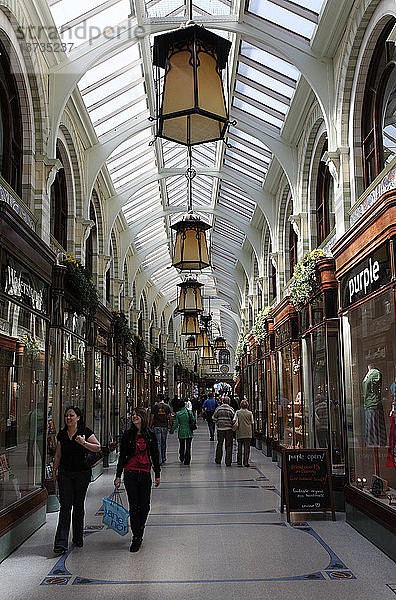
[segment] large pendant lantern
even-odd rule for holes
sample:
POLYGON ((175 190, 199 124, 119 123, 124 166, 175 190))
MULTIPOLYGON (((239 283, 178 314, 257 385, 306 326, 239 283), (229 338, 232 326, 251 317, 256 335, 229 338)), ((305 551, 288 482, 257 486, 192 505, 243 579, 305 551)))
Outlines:
POLYGON ((188 279, 178 285, 180 292, 178 306, 177 310, 180 312, 201 312, 203 309, 201 292, 200 288, 204 285, 193 279, 188 279))
POLYGON ((197 313, 185 313, 184 316, 181 334, 184 335, 195 335, 200 333, 200 328, 197 313))
POLYGON ((208 347, 209 345, 209 341, 207 336, 207 332, 204 330, 197 335, 195 340, 196 346, 197 348, 201 348, 208 347))
POLYGON ((201 358, 206 359, 211 358, 215 358, 214 353, 212 346, 209 345, 202 348, 201 353, 201 358))
POLYGON ((195 336, 190 336, 186 341, 186 349, 190 351, 194 351, 197 350, 196 341, 196 340, 195 336))
POLYGON ((153 65, 165 69, 161 106, 158 110, 158 136, 187 146, 223 139, 228 125, 228 117, 222 82, 221 71, 225 68, 231 45, 230 41, 207 30, 200 26, 194 25, 156 36, 154 40, 153 65))
POLYGON ((185 218, 171 226, 176 232, 176 238, 173 256, 172 265, 178 269, 183 270, 201 270, 209 266, 210 264, 205 232, 206 230, 210 229, 210 225, 202 221, 190 211, 185 218))
POLYGON ((214 347, 216 350, 225 349, 226 347, 226 341, 221 335, 214 340, 214 347))

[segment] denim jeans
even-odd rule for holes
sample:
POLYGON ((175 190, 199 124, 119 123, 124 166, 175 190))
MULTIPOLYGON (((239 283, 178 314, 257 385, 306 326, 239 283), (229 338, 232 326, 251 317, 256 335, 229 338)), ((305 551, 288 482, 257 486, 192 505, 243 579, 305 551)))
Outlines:
POLYGON ((215 425, 212 418, 213 416, 213 412, 211 411, 206 411, 206 413, 205 413, 208 426, 210 435, 210 439, 212 440, 214 439, 215 425))
POLYGON ((166 444, 168 432, 168 428, 166 427, 154 427, 153 429, 157 440, 159 452, 159 459, 160 463, 165 462, 166 460, 166 444))
POLYGON ((58 475, 58 481, 60 508, 57 531, 55 536, 54 547, 67 549, 70 525, 72 519, 72 538, 73 542, 79 543, 83 541, 84 516, 84 505, 86 493, 91 479, 91 470, 70 472, 59 468, 58 475))
POLYGON ((129 506, 131 529, 134 537, 138 538, 142 538, 146 521, 150 510, 151 489, 152 487, 151 473, 137 470, 124 470, 124 483, 128 498, 129 506))

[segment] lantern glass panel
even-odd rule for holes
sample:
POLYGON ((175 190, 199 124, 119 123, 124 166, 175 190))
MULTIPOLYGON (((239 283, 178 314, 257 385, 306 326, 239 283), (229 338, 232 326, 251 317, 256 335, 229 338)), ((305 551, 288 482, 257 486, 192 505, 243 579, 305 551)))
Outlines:
POLYGON ((201 293, 199 285, 195 284, 196 285, 192 284, 191 287, 186 285, 181 285, 179 302, 178 309, 180 312, 197 311, 202 311, 203 309, 201 293))
POLYGON ((199 325, 198 319, 196 314, 185 314, 184 316, 182 329, 181 334, 184 335, 193 335, 198 334, 200 330, 199 325))
POLYGON ((206 331, 203 331, 199 333, 196 338, 196 344, 197 348, 209 347, 209 342, 208 340, 206 331))
POLYGON ((173 266, 183 270, 200 270, 210 265, 205 233, 203 230, 194 226, 189 226, 188 222, 183 222, 183 227, 177 230, 173 261, 173 266))

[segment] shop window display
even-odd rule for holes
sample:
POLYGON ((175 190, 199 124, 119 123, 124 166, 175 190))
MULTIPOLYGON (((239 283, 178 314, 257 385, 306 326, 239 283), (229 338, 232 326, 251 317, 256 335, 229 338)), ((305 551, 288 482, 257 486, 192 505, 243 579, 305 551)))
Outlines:
POLYGON ((0 511, 41 486, 43 453, 43 438, 45 395, 45 367, 46 325, 45 321, 33 313, 9 301, 2 301, 0 339, 0 511))
POLYGON ((350 471, 351 483, 371 495, 386 500, 386 496, 394 496, 396 492, 395 413, 396 389, 396 353, 393 291, 389 290, 346 312, 343 317, 343 330, 345 353, 345 377, 350 460, 350 471))

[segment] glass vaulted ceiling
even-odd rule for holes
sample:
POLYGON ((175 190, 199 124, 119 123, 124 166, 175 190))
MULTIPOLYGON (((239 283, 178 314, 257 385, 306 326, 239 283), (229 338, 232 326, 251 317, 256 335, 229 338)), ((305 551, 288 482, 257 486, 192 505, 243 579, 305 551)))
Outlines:
MULTIPOLYGON (((78 86, 99 141, 106 142, 120 129, 136 131, 136 123, 143 123, 136 134, 126 134, 107 159, 106 165, 113 184, 113 196, 121 198, 123 216, 132 232, 133 247, 148 278, 171 302, 176 296, 176 285, 181 279, 170 265, 170 224, 181 218, 186 209, 187 183, 184 175, 187 165, 186 148, 165 140, 153 141, 153 127, 148 118, 153 111, 152 35, 145 35, 144 29, 150 22, 154 26, 169 21, 169 29, 176 28, 188 15, 188 0, 47 0, 62 39, 66 43, 68 60, 72 62, 91 50, 98 43, 106 42, 106 52, 82 74, 78 86), (123 31, 132 26, 141 26, 139 37, 119 43, 123 31)), ((213 143, 193 148, 193 165, 197 172, 193 185, 194 209, 214 228, 209 232, 213 267, 204 274, 206 295, 211 296, 211 305, 231 343, 235 345, 235 320, 230 317, 238 291, 236 285, 243 251, 248 243, 247 232, 257 208, 254 198, 260 193, 273 157, 268 141, 273 136, 281 136, 300 77, 299 71, 268 42, 274 37, 292 43, 310 42, 318 25, 325 0, 193 0, 193 18, 210 28, 212 21, 217 33, 229 37, 235 48, 230 54, 229 77, 231 118, 236 121, 229 129, 227 144, 213 143), (264 33, 258 36, 227 34, 227 18, 231 28, 240 15, 245 25, 264 33), (216 23, 222 23, 222 27, 216 30, 216 23), (220 313, 221 306, 229 312, 220 313)))

